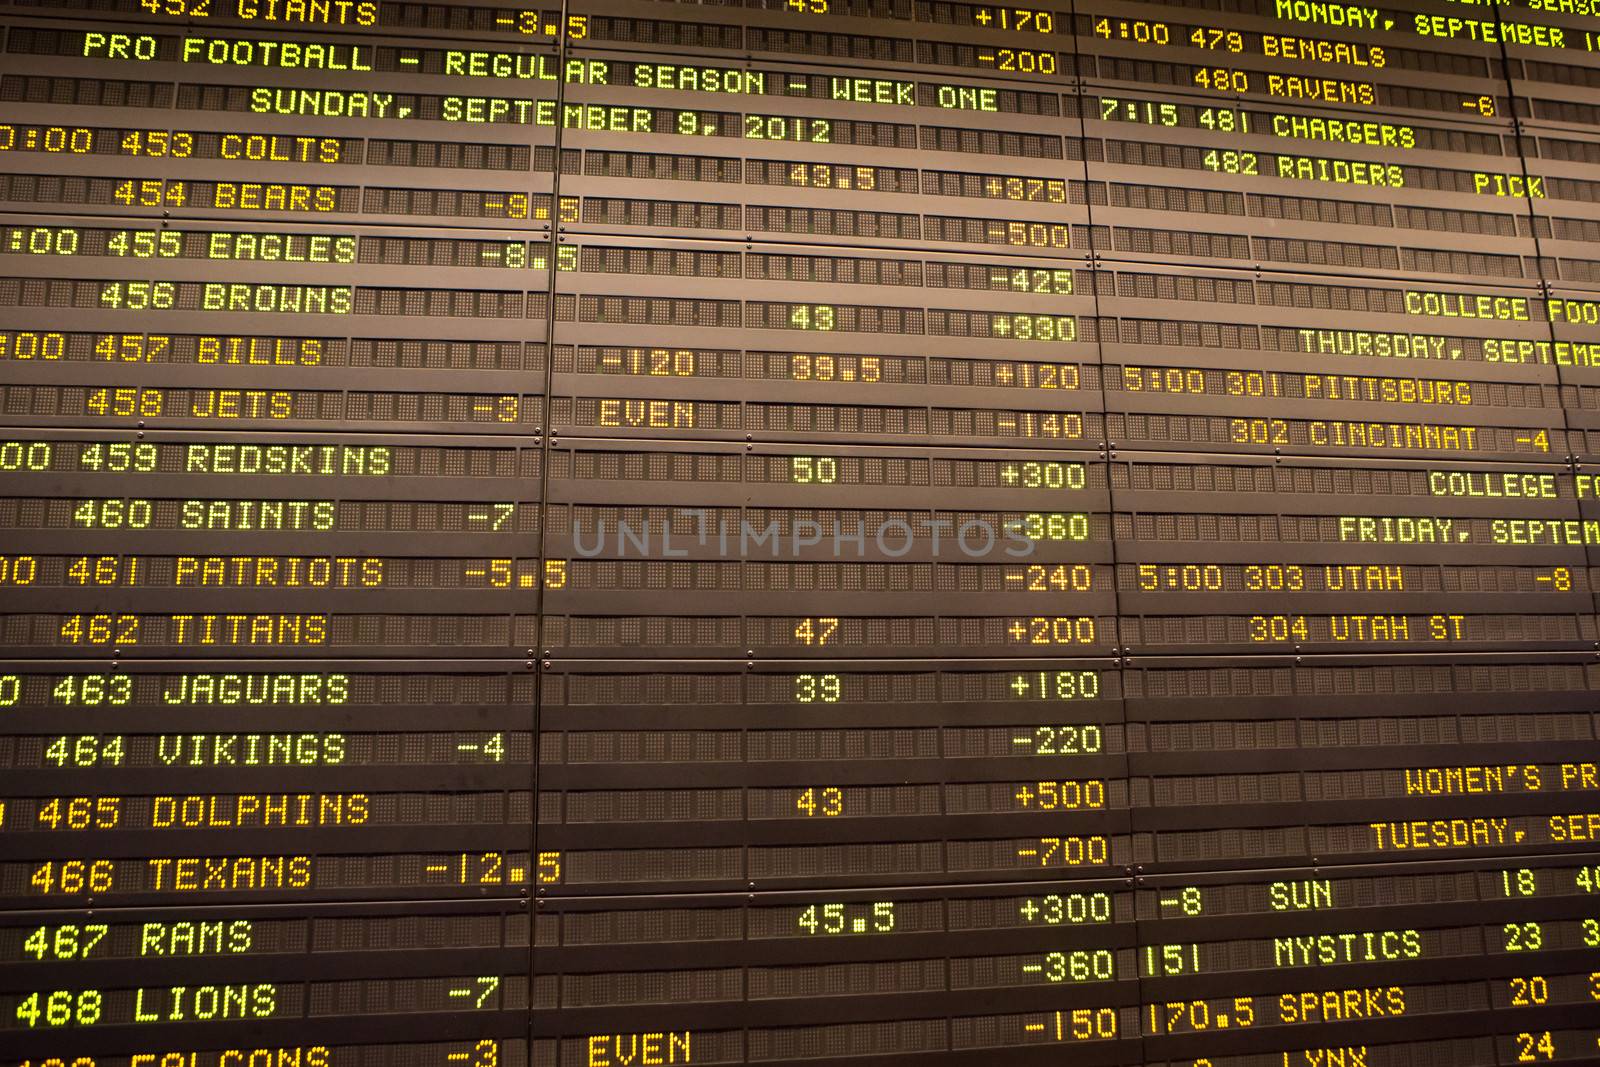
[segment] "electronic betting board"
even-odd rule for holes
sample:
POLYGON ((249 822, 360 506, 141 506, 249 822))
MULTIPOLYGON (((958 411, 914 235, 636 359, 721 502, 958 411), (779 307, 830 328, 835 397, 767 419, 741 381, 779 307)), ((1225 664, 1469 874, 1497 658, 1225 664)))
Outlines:
POLYGON ((1600 1062, 1600 6, 1588 0, 568 0, 8 0, 0 25, 0 1067, 621 1067, 692 1064, 1164 1067, 1513 1067, 1600 1062))

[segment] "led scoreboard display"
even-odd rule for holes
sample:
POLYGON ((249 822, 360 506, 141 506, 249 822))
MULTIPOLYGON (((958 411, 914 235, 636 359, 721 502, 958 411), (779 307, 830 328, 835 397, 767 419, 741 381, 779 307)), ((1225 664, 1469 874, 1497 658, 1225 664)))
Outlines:
POLYGON ((0 1067, 622 1067, 675 1064, 1476 1067, 1600 1063, 1600 10, 1588 0, 1044 0, 1005 4, 910 0, 575 0, 555 6, 386 0, 10 0, 0 11, 0 1067))

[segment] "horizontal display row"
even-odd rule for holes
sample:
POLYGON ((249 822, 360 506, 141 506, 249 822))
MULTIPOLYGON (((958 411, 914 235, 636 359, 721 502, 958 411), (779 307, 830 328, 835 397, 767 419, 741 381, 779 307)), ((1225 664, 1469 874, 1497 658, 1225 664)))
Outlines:
MULTIPOLYGON (((1543 275, 1564 286, 1591 291, 1600 272, 1589 257, 1597 222, 1581 218, 1539 218, 1537 229, 1548 258, 1537 264, 1527 218, 1474 217, 1395 202, 1324 201, 1291 196, 1259 198, 1202 188, 1129 184, 1084 191, 1081 182, 1057 178, 945 171, 970 197, 1043 202, 1033 207, 952 201, 943 212, 916 210, 930 205, 908 173, 905 189, 917 201, 850 208, 826 206, 855 198, 850 186, 887 180, 889 168, 776 160, 771 175, 783 185, 821 182, 826 188, 822 207, 804 189, 780 203, 747 199, 737 187, 660 186, 632 180, 585 196, 586 181, 568 182, 553 213, 550 193, 529 193, 503 185, 487 190, 255 183, 245 203, 240 182, 116 176, 75 179, 27 174, 0 175, 0 199, 14 212, 90 212, 142 219, 264 218, 250 207, 267 206, 271 222, 320 220, 418 226, 503 225, 500 229, 548 228, 552 213, 568 232, 620 237, 659 230, 668 236, 898 248, 916 245, 980 252, 1003 249, 1048 256, 1100 254, 1136 260, 1291 270, 1299 267, 1395 277, 1502 278, 1515 288, 1543 275), (1097 195, 1109 206, 1087 209, 1052 207, 1059 198, 1097 195)), ((39 257, 116 255, 131 259, 194 258, 288 263, 349 262, 344 241, 210 239, 201 246, 155 230, 81 235, 33 218, 7 231, 3 252, 39 257)), ((478 247, 410 242, 414 265, 544 269, 550 256, 497 239, 478 247)), ((391 240, 391 254, 408 246, 391 240)))
MULTIPOLYGON (((1593 144, 1550 146, 1558 160, 1535 162, 1539 178, 1523 178, 1516 158, 1494 159, 1499 169, 1481 170, 1484 151, 1499 156, 1499 138, 1439 129, 1437 137, 1475 154, 1437 166, 1287 153, 1274 137, 1229 135, 1226 148, 1209 129, 1164 131, 1184 140, 1160 144, 1114 136, 1092 142, 1094 163, 1063 161, 1060 145, 1020 171, 997 143, 989 159, 921 170, 885 159, 882 151, 842 154, 831 146, 775 156, 686 153, 672 141, 638 150, 564 149, 559 202, 552 204, 553 175, 450 172, 483 154, 453 152, 448 142, 411 142, 420 170, 398 171, 384 158, 355 169, 255 160, 321 141, 306 130, 245 135, 179 128, 60 126, 59 114, 0 130, 0 142, 15 140, 8 173, 0 174, 0 201, 9 211, 288 222, 336 219, 412 227, 478 225, 526 231, 562 222, 616 235, 659 229, 677 236, 899 246, 1016 247, 1174 260, 1467 278, 1537 279, 1593 290, 1600 271, 1593 256, 1595 183, 1582 178, 1593 144), (102 150, 131 153, 149 136, 172 142, 153 164, 135 158, 109 169, 102 150), (67 139, 82 153, 65 156, 26 148, 67 139), (205 146, 220 137, 243 141, 229 148, 205 146)), ((1210 107, 1105 98, 1099 109, 1120 126, 1145 123, 1168 126, 1248 122, 1242 111, 1218 120, 1210 107)), ((6 251, 69 253, 70 238, 9 237, 6 251)), ((908 162, 919 162, 942 146, 907 125, 908 162)), ((774 128, 796 128, 800 118, 725 114, 730 130, 758 119, 774 128)))
POLYGON ((820 255, 802 249, 734 252, 714 245, 559 244, 553 324, 547 290, 483 285, 507 276, 420 265, 442 254, 546 259, 546 245, 458 238, 393 238, 371 233, 114 230, 44 225, 31 230, 49 237, 196 246, 225 243, 332 249, 414 259, 418 266, 363 266, 368 284, 348 285, 349 263, 237 266, 239 280, 216 280, 212 261, 170 258, 157 268, 105 261, 101 278, 0 277, 0 357, 10 369, 0 406, 12 424, 286 428, 470 429, 712 439, 930 441, 1348 455, 1415 454, 1556 461, 1588 454, 1600 393, 1584 382, 1594 361, 1600 302, 1578 291, 1333 281, 1324 276, 1083 265, 1083 261, 820 255), (404 390, 374 389, 366 368, 403 370, 413 382, 404 390), (283 333, 285 327, 340 320, 358 331, 283 333), (1420 373, 1401 359, 1455 364, 1420 373), (747 296, 725 297, 731 278, 747 296))
POLYGON ((1136 658, 948 663, 846 660, 826 664, 650 661, 492 664, 317 662, 292 669, 237 662, 98 666, 14 660, 0 677, 8 731, 0 740, 8 860, 0 868, 0 890, 13 908, 194 900, 327 900, 541 893, 546 896, 1016 881, 1283 866, 1587 854, 1600 838, 1600 770, 1584 754, 1595 740, 1593 653, 1408 660, 1136 658))
MULTIPOLYGON (((170 26, 178 22, 226 31, 261 29, 297 35, 334 30, 360 39, 374 33, 474 36, 523 44, 664 49, 678 55, 777 55, 829 61, 1000 72, 1024 80, 1061 81, 1077 75, 1139 79, 1134 63, 1171 68, 1156 79, 1212 87, 1211 67, 1225 62, 1218 87, 1240 92, 1238 75, 1255 72, 1264 84, 1258 91, 1351 104, 1396 103, 1421 108, 1441 83, 1481 88, 1531 82, 1530 90, 1578 84, 1597 41, 1581 7, 1551 4, 1535 9, 1465 13, 1437 3, 1405 3, 1380 12, 1331 14, 1313 5, 1251 4, 1201 18, 1191 9, 1144 3, 1108 2, 1074 10, 1055 2, 1018 10, 985 4, 882 2, 751 3, 696 17, 667 5, 581 4, 562 12, 520 9, 507 4, 455 5, 421 12, 393 3, 288 4, 199 0, 121 0, 116 4, 18 4, 21 12, 87 14, 170 26)), ((141 57, 124 43, 122 59, 141 57)), ((318 61, 273 64, 316 66, 318 61)))
MULTIPOLYGON (((60 225, 56 220, 16 218, 0 232, 12 265, 41 273, 4 276, 0 299, 11 315, 51 308, 152 315, 163 312, 283 315, 545 319, 548 315, 548 265, 555 257, 556 320, 826 333, 902 333, 971 337, 1000 342, 1115 342, 1118 331, 1075 330, 1069 325, 986 329, 957 310, 902 306, 968 292, 988 294, 979 311, 1112 313, 1118 298, 1235 305, 1362 313, 1397 318, 1395 334, 1483 334, 1487 329, 1549 341, 1548 328, 1579 333, 1559 339, 1581 341, 1597 325, 1596 301, 1583 291, 1545 288, 1523 282, 1476 286, 1441 278, 1409 283, 1361 276, 1173 264, 1029 251, 973 254, 830 248, 782 243, 739 251, 713 242, 643 242, 620 235, 564 233, 552 250, 546 239, 513 242, 484 231, 438 231, 442 236, 394 237, 392 231, 302 228, 225 230, 192 223, 177 228, 60 225), (824 304, 880 305, 871 318, 814 311, 807 317, 737 313, 762 308, 761 296, 815 294, 823 284, 835 292, 824 304), (617 318, 599 300, 625 310, 631 297, 683 307, 676 314, 617 318), (750 300, 692 300, 698 291, 735 278, 748 286, 750 300), (615 274, 656 280, 646 290, 615 292, 615 274), (422 273, 460 286, 417 285, 422 273), (352 266, 363 271, 362 284, 348 284, 352 266), (215 278, 219 260, 237 277, 215 278)), ((1483 352, 1458 341, 1445 351, 1420 341, 1409 358, 1582 365, 1529 351, 1483 352)), ((1019 244, 1067 245, 1074 226, 1032 224, 1015 228, 1019 244)), ((1408 356, 1371 346, 1344 355, 1408 356)))
POLYGON ((90 1054, 96 1064, 157 1033, 166 1048, 208 1048, 237 1034, 262 1048, 237 1060, 276 1063, 523 1063, 516 1041, 531 1016, 534 1063, 724 1062, 850 1062, 916 1035, 915 1051, 956 1052, 955 1064, 996 1049, 1029 1064, 1065 1044, 1094 1063, 1148 1062, 1151 1055, 1183 1057, 1199 1046, 1222 1057, 1298 1055, 1302 1045, 1347 1049, 1381 1064, 1405 1041, 1453 1048, 1458 1063, 1489 1063, 1524 1040, 1581 1059, 1593 1037, 1595 919, 1589 918, 1600 868, 1540 861, 1521 866, 1281 869, 1250 874, 1041 883, 1018 892, 995 886, 635 898, 488 906, 430 904, 247 910, 219 908, 8 914, 0 928, 0 1013, 11 1045, 26 1057, 90 1054), (380 1036, 393 1050, 339 1048, 336 1043, 380 1036), (189 984, 196 965, 213 980, 189 984))
MULTIPOLYGON (((1516 297, 1537 274, 1532 262, 1485 247, 1465 250, 1321 240, 1327 226, 1307 226, 1302 236, 1271 217, 1254 226, 1266 236, 1087 224, 1085 212, 1063 212, 1048 220, 977 216, 744 207, 738 203, 562 196, 559 209, 566 239, 552 251, 548 233, 514 241, 501 231, 442 231, 460 237, 395 237, 393 231, 305 229, 298 224, 276 229, 217 230, 203 221, 107 225, 93 216, 65 226, 56 218, 16 217, 0 231, 0 254, 55 270, 107 260, 231 262, 248 275, 264 269, 316 278, 330 265, 372 265, 388 276, 397 268, 458 268, 545 272, 553 260, 561 272, 602 273, 609 258, 642 254, 636 246, 605 244, 605 239, 649 230, 706 231, 723 238, 762 232, 764 241, 782 244, 820 235, 841 252, 861 243, 893 245, 920 239, 937 255, 963 243, 976 253, 1047 257, 1040 269, 1082 270, 1087 253, 1142 263, 1161 255, 1165 262, 1203 261, 1288 271, 1305 266, 1392 276, 1412 272, 1426 276, 1503 277, 1516 297)), ((1032 295, 1072 295, 1037 284, 981 284, 942 275, 932 261, 927 281, 903 259, 862 257, 862 272, 839 276, 840 283, 1007 291, 1032 295), (873 264, 899 264, 902 270, 872 273, 873 264)), ((729 269, 757 281, 821 281, 803 274, 748 271, 726 245, 679 246, 702 262, 670 272, 679 277, 727 277, 729 269)), ((194 184, 106 180, 129 199, 186 199, 194 184)), ((168 309, 254 311, 296 310, 259 301, 210 298, 166 305, 168 309)), ((324 297, 320 304, 303 302, 299 310, 327 314, 362 314, 347 297, 333 302, 324 297)), ((794 259, 837 260, 808 246, 789 256, 764 251, 749 258, 756 264, 794 259)), ((494 202, 549 215, 549 198, 517 195, 494 202)), ((1393 229, 1393 213, 1383 206, 1360 214, 1371 224, 1393 229)), ((1574 289, 1585 289, 1593 279, 1586 267, 1569 271, 1574 289)), ((1584 318, 1557 311, 1544 316, 1552 322, 1586 325, 1584 318)), ((990 176, 985 186, 1021 188, 1020 180, 990 176)), ((1136 222, 1150 221, 1137 198, 1122 205, 1138 209, 1136 222)), ((117 308, 127 305, 107 299, 87 306, 117 308)), ((479 280, 504 283, 509 274, 498 273, 479 280)), ((1411 314, 1450 314, 1440 307, 1411 314)))
POLYGON ((0 632, 17 654, 44 647, 80 654, 447 655, 682 655, 685 648, 728 657, 1031 655, 1525 647, 1589 648, 1596 637, 1592 547, 1600 543, 1593 476, 1580 466, 1346 463, 1145 454, 893 449, 657 443, 487 438, 222 437, 142 430, 132 437, 15 431, 0 441, 0 528, 10 529, 0 582, 9 592, 0 632))
MULTIPOLYGON (((1516 71, 1562 86, 1557 98, 1510 104, 1497 41, 1479 43, 1482 58, 1443 55, 1433 34, 1425 51, 1310 37, 1152 20, 1133 3, 1133 18, 1081 18, 1132 56, 1100 61, 1068 51, 973 46, 954 24, 938 53, 986 55, 1034 73, 951 81, 922 77, 934 55, 909 72, 881 54, 815 48, 823 67, 692 59, 695 41, 650 40, 675 50, 672 64, 629 51, 595 51, 584 33, 565 50, 546 45, 319 37, 304 24, 263 37, 131 32, 21 17, 5 29, 12 68, 0 88, 18 106, 0 131, 0 150, 17 168, 0 176, 0 199, 16 209, 288 219, 337 214, 402 225, 470 220, 516 228, 569 218, 600 226, 667 225, 736 236, 782 233, 861 243, 935 240, 987 245, 1007 221, 1094 223, 1097 233, 1078 246, 1168 255, 1293 261, 1342 268, 1554 280, 1591 289, 1596 278, 1592 131, 1600 105, 1572 100, 1590 93, 1591 70, 1543 62, 1514 64, 1516 71), (753 185, 780 188, 778 199, 714 196, 753 185), (1195 53, 1194 65, 1145 61, 1142 53, 1195 53), (708 147, 737 140, 740 151, 683 152, 686 137, 708 147), (1072 92, 1061 94, 1056 65, 1071 64, 1072 92), (1513 111, 1532 112, 1533 127, 1513 130, 1513 111), (1396 243, 1394 231, 1415 233, 1422 248, 1396 243), (1411 85, 1362 80, 1394 72, 1411 85), (924 169, 929 153, 951 165, 924 169), (107 155, 126 161, 108 174, 107 155), (1147 225, 1158 211, 1171 226, 1147 225)), ((1448 12, 1399 22, 1451 34, 1493 25, 1448 12)), ((969 8, 992 19, 1056 19, 1045 10, 969 8)), ((1292 3, 1277 25, 1303 33, 1292 3)), ((1054 31, 1007 33, 1032 46, 1054 31)), ((779 11, 769 17, 804 24, 808 13, 779 11)), ((574 16, 594 28, 630 20, 574 16)), ((490 9, 441 8, 441 13, 485 15, 490 9)), ((1594 43, 1566 50, 1586 59, 1594 43)))

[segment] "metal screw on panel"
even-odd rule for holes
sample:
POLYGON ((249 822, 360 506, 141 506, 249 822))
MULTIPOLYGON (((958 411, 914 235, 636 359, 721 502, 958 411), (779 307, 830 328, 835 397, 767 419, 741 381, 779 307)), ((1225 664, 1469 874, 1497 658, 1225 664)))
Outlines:
POLYGON ((552 664, 550 660, 544 660, 541 665, 546 669, 552 668, 552 664))

